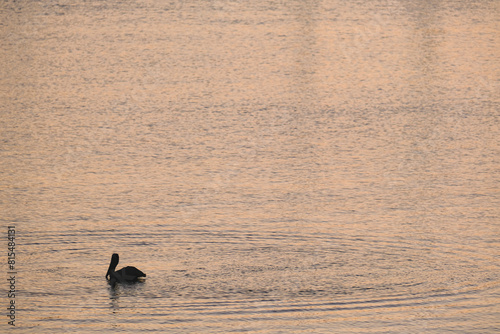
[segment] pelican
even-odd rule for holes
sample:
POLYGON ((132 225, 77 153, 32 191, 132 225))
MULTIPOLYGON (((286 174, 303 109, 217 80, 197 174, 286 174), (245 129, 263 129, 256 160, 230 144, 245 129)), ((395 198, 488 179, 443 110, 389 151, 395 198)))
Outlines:
POLYGON ((116 282, 132 282, 136 281, 141 277, 146 277, 146 275, 140 270, 132 266, 128 266, 116 271, 115 270, 119 262, 119 256, 116 252, 112 256, 110 264, 107 272, 106 277, 112 284, 116 282))

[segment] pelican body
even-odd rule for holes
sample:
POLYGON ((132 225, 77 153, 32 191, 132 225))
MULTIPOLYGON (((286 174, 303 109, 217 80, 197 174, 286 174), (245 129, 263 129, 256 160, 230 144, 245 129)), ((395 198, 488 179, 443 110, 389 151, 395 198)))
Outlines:
POLYGON ((146 277, 146 275, 140 270, 132 266, 128 266, 116 271, 115 270, 119 262, 119 255, 115 253, 112 256, 110 264, 107 272, 106 277, 111 283, 120 282, 132 282, 136 281, 141 277, 146 277))

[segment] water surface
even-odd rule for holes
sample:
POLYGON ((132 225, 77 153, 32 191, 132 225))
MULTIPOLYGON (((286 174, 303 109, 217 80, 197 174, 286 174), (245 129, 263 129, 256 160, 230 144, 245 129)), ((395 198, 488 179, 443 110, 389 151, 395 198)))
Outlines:
MULTIPOLYGON (((143 1, 4 1, 0 6, 1 69, 0 82, 0 207, 3 226, 15 225, 17 238, 16 327, 11 329, 5 317, 1 327, 25 333, 109 332, 234 333, 492 333, 500 331, 499 192, 498 1, 262 1, 251 3, 236 1, 143 1), (121 265, 136 265, 149 276, 143 283, 110 287, 104 278, 112 252, 120 253, 121 265)), ((4 284, 2 303, 8 306, 4 284)))

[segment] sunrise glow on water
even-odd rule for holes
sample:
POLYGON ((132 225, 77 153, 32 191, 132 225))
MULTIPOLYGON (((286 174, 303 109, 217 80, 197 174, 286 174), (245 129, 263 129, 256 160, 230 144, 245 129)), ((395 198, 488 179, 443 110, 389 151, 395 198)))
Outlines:
POLYGON ((0 80, 0 209, 4 236, 1 332, 38 333, 150 332, 193 333, 494 333, 500 330, 499 180, 498 1, 234 1, 230 0, 184 1, 137 0, 129 1, 4 1, 0 6, 1 71, 0 80), (142 283, 109 285, 105 277, 113 253, 120 253, 119 267, 134 266, 148 274, 142 283))

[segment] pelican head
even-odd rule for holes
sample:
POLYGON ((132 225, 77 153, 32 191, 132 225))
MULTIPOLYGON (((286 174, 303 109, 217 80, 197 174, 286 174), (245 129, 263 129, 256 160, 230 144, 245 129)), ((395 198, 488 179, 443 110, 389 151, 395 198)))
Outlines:
POLYGON ((110 264, 108 270, 106 274, 106 278, 110 280, 111 276, 114 272, 119 262, 119 256, 117 253, 113 253, 112 256, 110 264))

